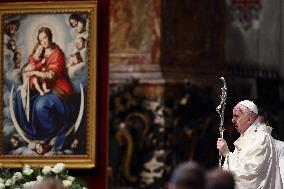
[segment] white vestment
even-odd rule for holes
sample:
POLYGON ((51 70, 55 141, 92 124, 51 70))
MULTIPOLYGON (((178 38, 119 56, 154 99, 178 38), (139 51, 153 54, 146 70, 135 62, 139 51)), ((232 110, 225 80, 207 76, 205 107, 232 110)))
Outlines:
POLYGON ((274 139, 276 145, 277 153, 278 151, 279 161, 280 173, 282 181, 283 189, 284 187, 284 182, 283 184, 284 178, 284 142, 282 141, 281 141, 274 139))
POLYGON ((277 151, 278 153, 279 159, 284 159, 284 142, 279 140, 274 139, 276 146, 277 151))
POLYGON ((282 189, 281 177, 280 177, 278 157, 273 138, 271 136, 267 131, 265 126, 259 124, 258 119, 234 142, 235 148, 234 152, 226 156, 224 163, 223 168, 231 172, 235 175, 236 185, 236 189, 282 189))

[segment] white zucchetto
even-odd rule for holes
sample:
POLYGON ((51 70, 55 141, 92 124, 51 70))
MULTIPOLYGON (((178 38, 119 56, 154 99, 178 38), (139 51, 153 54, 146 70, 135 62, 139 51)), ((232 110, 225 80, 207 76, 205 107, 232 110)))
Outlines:
POLYGON ((255 106, 254 102, 248 100, 244 100, 238 103, 240 104, 248 108, 248 109, 256 114, 258 114, 258 109, 256 105, 255 106))

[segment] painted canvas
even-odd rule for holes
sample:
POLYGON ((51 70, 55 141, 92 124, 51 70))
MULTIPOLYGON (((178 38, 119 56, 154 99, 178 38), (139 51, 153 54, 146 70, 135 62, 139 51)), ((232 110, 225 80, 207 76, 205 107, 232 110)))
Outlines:
POLYGON ((2 155, 20 158, 24 157, 24 161, 32 157, 37 162, 35 157, 44 158, 51 161, 53 157, 64 157, 69 162, 84 157, 92 163, 85 166, 94 166, 93 150, 95 115, 91 115, 87 112, 95 112, 95 102, 87 97, 94 96, 96 63, 96 8, 95 3, 71 3, 61 9, 57 2, 46 5, 30 4, 22 4, 27 10, 19 9, 21 5, 11 8, 7 5, 1 13, 1 25, 3 29, 1 33, 2 93, 2 155))

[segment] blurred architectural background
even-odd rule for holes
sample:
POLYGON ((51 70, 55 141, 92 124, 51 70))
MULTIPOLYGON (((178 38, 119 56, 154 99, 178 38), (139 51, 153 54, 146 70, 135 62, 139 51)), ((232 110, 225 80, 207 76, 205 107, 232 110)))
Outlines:
POLYGON ((220 102, 220 98, 222 83, 219 79, 223 75, 227 80, 228 94, 225 116, 225 137, 231 145, 238 135, 231 124, 232 107, 239 101, 245 99, 254 100, 258 106, 268 112, 270 124, 274 129, 273 134, 276 139, 284 140, 284 110, 283 106, 284 94, 283 84, 284 74, 284 13, 284 3, 279 0, 229 0, 225 1, 209 0, 181 0, 177 1, 163 0, 144 1, 140 0, 111 0, 110 13, 110 53, 109 132, 109 165, 112 173, 109 178, 109 188, 163 188, 173 167, 180 162, 188 160, 195 160, 207 167, 212 167, 218 165, 218 154, 215 144, 218 137, 219 115, 215 110, 220 102))

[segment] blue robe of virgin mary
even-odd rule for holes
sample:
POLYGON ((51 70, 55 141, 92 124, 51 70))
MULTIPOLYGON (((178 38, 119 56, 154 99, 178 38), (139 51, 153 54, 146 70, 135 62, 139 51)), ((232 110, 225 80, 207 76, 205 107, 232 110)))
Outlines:
POLYGON ((54 149, 61 149, 62 145, 64 144, 64 140, 67 133, 74 124, 76 118, 78 114, 78 100, 64 99, 52 92, 46 94, 41 96, 36 92, 30 92, 30 105, 29 122, 25 113, 20 92, 19 91, 16 93, 14 109, 16 119, 26 138, 32 141, 40 141, 49 144, 50 140, 55 139, 55 142, 53 146, 54 149))

